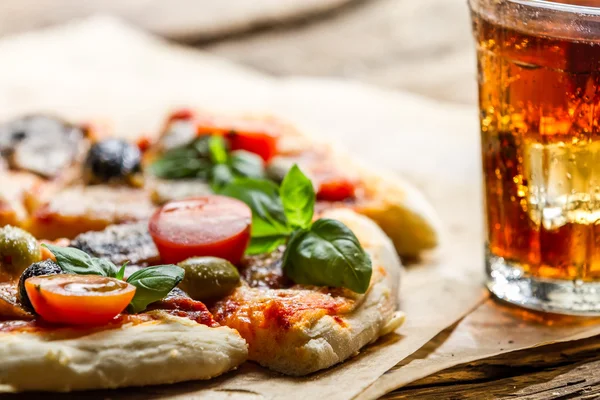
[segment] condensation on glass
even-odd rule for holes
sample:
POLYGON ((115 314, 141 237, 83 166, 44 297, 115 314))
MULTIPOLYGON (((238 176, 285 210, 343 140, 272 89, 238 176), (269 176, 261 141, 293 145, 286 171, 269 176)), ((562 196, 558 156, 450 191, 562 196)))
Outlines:
POLYGON ((576 6, 572 4, 525 0, 471 0, 473 31, 477 48, 480 118, 486 213, 486 259, 489 289, 498 297, 531 308, 552 312, 592 315, 600 312, 600 8, 576 6))

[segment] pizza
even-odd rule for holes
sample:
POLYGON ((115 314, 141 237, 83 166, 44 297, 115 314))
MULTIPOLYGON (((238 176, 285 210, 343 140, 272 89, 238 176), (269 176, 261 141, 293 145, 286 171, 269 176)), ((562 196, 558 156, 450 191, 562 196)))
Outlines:
POLYGON ((0 372, 0 391, 68 391, 170 383, 213 378, 249 360, 280 373, 298 376, 328 368, 355 355, 363 347, 397 328, 405 318, 397 309, 401 264, 399 256, 414 257, 438 244, 436 214, 417 191, 397 178, 376 172, 337 150, 335 146, 310 139, 281 121, 268 117, 232 118, 182 110, 171 114, 157 138, 140 137, 135 143, 103 134, 93 126, 72 124, 51 116, 30 115, 0 126, 0 354, 4 362, 0 372))
MULTIPOLYGON (((245 150, 260 157, 265 162, 264 175, 278 183, 293 164, 299 165, 315 185, 319 208, 349 207, 375 221, 390 238, 401 256, 416 257, 424 251, 436 247, 439 241, 440 224, 435 212, 420 192, 401 178, 365 165, 329 144, 304 135, 289 125, 275 118, 250 116, 234 117, 192 112, 184 109, 171 114, 156 141, 141 136, 137 144, 143 153, 130 143, 115 139, 103 140, 106 133, 92 125, 75 126, 53 117, 34 115, 16 119, 0 128, 0 153, 5 170, 0 165, 0 183, 7 182, 8 190, 0 192, 0 224, 15 224, 35 233, 36 237, 51 239, 64 237, 71 238, 85 231, 103 229, 109 225, 148 218, 156 206, 170 200, 213 193, 204 176, 194 176, 203 165, 190 165, 194 162, 203 162, 201 157, 184 165, 177 157, 193 150, 185 147, 194 139, 216 134, 226 137, 231 151, 245 150), (141 183, 139 171, 167 155, 156 168, 158 174, 146 174, 145 182, 141 183), (41 152, 52 164, 44 169, 37 160, 41 152), (68 151, 54 143, 68 142, 68 151), (107 157, 113 157, 105 166, 102 161, 107 157)), ((237 164, 248 166, 244 159, 237 164)))

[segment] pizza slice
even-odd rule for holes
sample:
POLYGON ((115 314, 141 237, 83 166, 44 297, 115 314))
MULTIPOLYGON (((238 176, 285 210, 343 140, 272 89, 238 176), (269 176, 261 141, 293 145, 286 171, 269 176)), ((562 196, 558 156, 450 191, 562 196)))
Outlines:
POLYGON ((346 288, 336 288, 294 283, 285 277, 282 266, 280 250, 265 256, 248 257, 240 268, 240 273, 247 278, 231 295, 218 301, 211 309, 217 321, 238 331, 249 344, 249 359, 273 370, 290 375, 305 375, 340 363, 354 355, 363 347, 380 337, 397 329, 404 320, 404 313, 397 311, 398 290, 401 267, 392 244, 379 227, 367 218, 346 209, 326 211, 321 217, 340 221, 353 231, 371 260, 372 273, 367 290, 362 295, 346 288))
POLYGON ((235 330, 218 324, 204 304, 191 298, 176 287, 183 277, 183 269, 173 265, 162 265, 126 272, 124 266, 120 268, 108 260, 94 257, 74 248, 48 245, 43 249, 31 235, 17 228, 7 226, 0 229, 0 268, 3 279, 0 292, 0 355, 3 364, 0 370, 0 392, 38 391, 64 391, 117 388, 131 386, 152 385, 213 378, 236 367, 247 359, 247 344, 235 330))

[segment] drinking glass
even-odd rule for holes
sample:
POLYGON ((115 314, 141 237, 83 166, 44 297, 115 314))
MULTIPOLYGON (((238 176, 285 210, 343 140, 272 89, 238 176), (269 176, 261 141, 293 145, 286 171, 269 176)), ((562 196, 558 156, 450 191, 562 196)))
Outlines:
POLYGON ((486 267, 488 288, 497 297, 528 308, 550 312, 580 315, 600 315, 600 1, 484 0, 469 0, 477 50, 480 122, 486 217, 486 267))

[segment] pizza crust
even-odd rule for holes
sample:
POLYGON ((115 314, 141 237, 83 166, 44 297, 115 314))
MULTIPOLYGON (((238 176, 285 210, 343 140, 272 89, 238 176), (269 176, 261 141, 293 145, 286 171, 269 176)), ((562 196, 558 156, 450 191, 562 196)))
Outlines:
POLYGON ((85 334, 68 328, 42 334, 13 332, 0 334, 0 392, 32 391, 58 391, 63 392, 75 390, 102 389, 173 383, 182 381, 210 379, 240 365, 247 358, 247 345, 237 332, 226 327, 212 328, 187 319, 164 314, 162 320, 125 325, 118 328, 85 334))
POLYGON ((319 288, 297 285, 289 289, 274 290, 244 286, 238 288, 231 297, 231 304, 226 300, 217 306, 227 311, 221 315, 218 309, 214 314, 220 322, 238 330, 248 340, 250 348, 249 358, 268 368, 289 375, 302 376, 332 366, 356 354, 361 348, 384 334, 394 331, 404 320, 404 314, 396 311, 401 270, 401 264, 391 241, 373 221, 348 209, 328 210, 319 216, 340 220, 352 230, 371 257, 373 265, 373 275, 370 289, 363 295, 344 290, 343 301, 349 306, 347 310, 329 315, 322 311, 319 299, 330 298, 332 303, 339 304, 341 296, 324 294, 319 288), (299 311, 289 320, 279 324, 270 322, 269 314, 282 298, 288 299, 292 298, 299 311), (247 302, 232 314, 227 312, 228 307, 245 300, 247 302))

